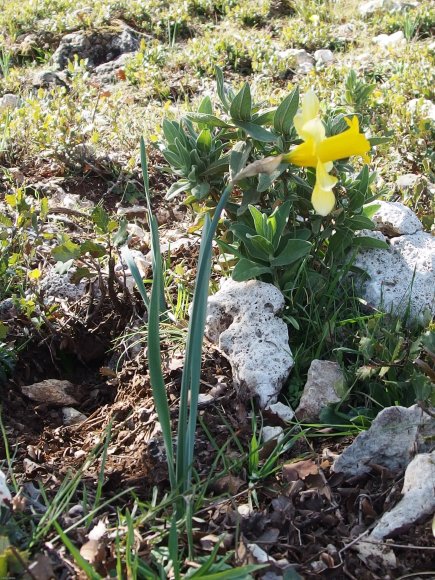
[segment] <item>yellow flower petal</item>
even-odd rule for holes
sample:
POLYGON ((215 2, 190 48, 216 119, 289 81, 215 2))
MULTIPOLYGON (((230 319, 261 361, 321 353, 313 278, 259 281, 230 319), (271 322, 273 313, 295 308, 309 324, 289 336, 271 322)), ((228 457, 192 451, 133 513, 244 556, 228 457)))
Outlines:
POLYGON ((316 146, 314 141, 310 139, 298 145, 292 150, 288 153, 284 154, 281 161, 290 163, 294 165, 306 167, 316 167, 318 162, 316 154, 316 146))
POLYGON ((306 132, 305 127, 306 123, 313 120, 318 116, 320 109, 320 104, 318 99, 313 90, 309 90, 302 99, 302 104, 294 118, 294 126, 300 138, 307 141, 311 134, 306 132))
POLYGON ((359 125, 357 117, 353 117, 352 121, 346 120, 351 128, 342 133, 325 139, 319 143, 316 150, 318 158, 321 162, 334 161, 340 159, 344 159, 356 155, 360 155, 364 156, 370 149, 370 143, 363 134, 359 132, 359 125))
POLYGON ((330 175, 326 169, 324 164, 318 163, 316 170, 316 183, 313 191, 311 200, 314 208, 317 213, 323 216, 327 215, 334 209, 335 203, 335 197, 332 191, 338 180, 334 177, 330 175))

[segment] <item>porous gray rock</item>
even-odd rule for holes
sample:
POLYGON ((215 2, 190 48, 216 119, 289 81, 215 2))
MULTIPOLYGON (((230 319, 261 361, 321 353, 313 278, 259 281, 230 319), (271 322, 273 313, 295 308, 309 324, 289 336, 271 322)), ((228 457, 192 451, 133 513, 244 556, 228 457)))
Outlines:
POLYGON ((335 361, 313 360, 308 371, 307 379, 299 405, 295 412, 298 420, 317 419, 322 409, 328 405, 339 402, 344 393, 345 378, 339 366, 335 361))
POLYGON ((277 316, 284 306, 284 298, 280 291, 273 285, 254 280, 246 282, 236 282, 230 279, 221 280, 221 288, 217 293, 209 298, 205 332, 206 336, 217 345, 230 362, 235 385, 241 398, 256 397, 263 408, 276 402, 279 393, 293 366, 293 359, 288 343, 288 328, 284 321, 277 316))
POLYGON ((381 519, 373 530, 368 539, 380 541, 384 539, 397 535, 405 531, 412 525, 425 517, 431 516, 435 511, 435 450, 431 453, 419 454, 415 456, 406 469, 402 491, 403 497, 395 507, 383 515, 381 519))
POLYGON ((398 202, 381 202, 381 208, 374 215, 377 231, 362 231, 361 234, 387 242, 391 246, 387 249, 362 249, 354 261, 355 266, 365 271, 369 278, 364 280, 358 279, 357 284, 364 299, 371 305, 379 309, 399 315, 404 315, 409 306, 409 321, 423 322, 435 315, 435 238, 422 230, 422 226, 415 214, 398 202), (395 237, 387 238, 384 233, 395 237))
POLYGON ((74 301, 81 299, 86 294, 88 285, 88 280, 82 279, 79 283, 75 284, 72 280, 72 277, 75 272, 75 268, 71 268, 66 274, 60 274, 54 269, 49 270, 41 279, 39 283, 39 288, 46 303, 56 299, 64 299, 74 301))
POLYGON ((372 217, 372 219, 376 226, 377 231, 381 232, 388 237, 393 237, 403 235, 411 235, 423 230, 422 224, 414 212, 410 208, 399 202, 394 202, 376 201, 369 205, 381 206, 372 217))
POLYGON ((123 27, 121 30, 114 30, 110 29, 99 31, 81 31, 68 34, 63 37, 58 47, 52 56, 51 61, 54 67, 59 70, 66 68, 68 61, 73 60, 75 55, 82 59, 87 59, 89 65, 94 67, 113 60, 125 53, 130 53, 138 50, 140 43, 140 35, 128 27, 123 27))
POLYGON ((99 81, 103 83, 109 83, 120 80, 121 71, 125 66, 128 61, 134 56, 135 52, 127 52, 122 54, 116 59, 99 65, 95 68, 93 76, 99 81))
POLYGON ((417 451, 428 452, 428 442, 435 433, 435 423, 432 417, 426 413, 418 406, 414 405, 408 408, 399 406, 384 408, 374 420, 369 430, 359 434, 352 443, 335 461, 332 468, 334 472, 343 474, 348 477, 352 477, 370 473, 372 465, 382 466, 394 472, 405 469, 417 451))
POLYGON ((35 74, 32 79, 32 84, 35 89, 43 88, 48 89, 56 86, 60 86, 69 89, 68 85, 66 81, 66 76, 59 72, 57 73, 52 71, 44 70, 35 74))

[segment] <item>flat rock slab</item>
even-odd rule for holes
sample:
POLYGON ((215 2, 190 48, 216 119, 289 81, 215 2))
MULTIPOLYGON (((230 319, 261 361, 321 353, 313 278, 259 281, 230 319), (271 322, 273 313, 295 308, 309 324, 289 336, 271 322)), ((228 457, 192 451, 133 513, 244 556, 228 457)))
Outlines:
POLYGON ((47 405, 60 406, 69 406, 78 404, 77 400, 68 393, 75 391, 75 386, 67 380, 48 379, 43 381, 29 385, 21 387, 22 393, 33 401, 47 405))
POLYGON ((431 516, 435 511, 435 450, 432 453, 418 454, 411 462, 406 469, 402 491, 403 497, 397 505, 390 512, 385 513, 370 535, 368 539, 379 540, 397 535, 406 530, 412 525, 421 519, 426 516, 431 516))
POLYGON ((284 321, 277 316, 284 306, 284 298, 280 291, 273 285, 254 280, 239 283, 228 278, 221 282, 221 288, 217 293, 209 298, 205 334, 222 352, 227 357, 231 364, 234 382, 241 398, 256 397, 263 408, 276 402, 279 393, 293 366, 293 359, 288 343, 288 328, 284 321))
POLYGON ((317 419, 322 409, 328 405, 339 402, 344 393, 344 376, 337 362, 320 360, 313 360, 308 371, 307 379, 299 405, 295 412, 298 420, 317 419))
POLYGON ((416 405, 408 408, 399 406, 385 408, 374 420, 369 430, 359 434, 353 442, 335 461, 332 468, 334 472, 341 473, 348 477, 352 477, 370 473, 372 465, 382 466, 394 472, 405 469, 417 451, 427 451, 427 443, 435 433, 435 420, 416 405))
POLYGON ((435 315, 435 238, 422 230, 422 226, 416 215, 400 203, 388 202, 381 202, 381 208, 372 216, 378 231, 363 230, 362 234, 385 241, 391 245, 388 249, 365 249, 360 251, 354 262, 355 266, 365 271, 370 279, 358 282, 361 294, 368 303, 381 310, 403 316, 409 310, 409 321, 425 321, 435 315))

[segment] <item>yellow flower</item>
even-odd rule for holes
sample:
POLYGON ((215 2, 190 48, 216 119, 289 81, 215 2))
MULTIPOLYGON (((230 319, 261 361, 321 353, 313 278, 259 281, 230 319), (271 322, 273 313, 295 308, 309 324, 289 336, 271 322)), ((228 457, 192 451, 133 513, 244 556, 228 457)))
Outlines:
POLYGON ((300 166, 316 168, 316 182, 312 196, 312 204, 317 213, 324 216, 330 213, 335 205, 335 197, 332 190, 338 180, 329 174, 333 166, 333 161, 350 157, 356 155, 361 155, 368 161, 367 153, 370 149, 370 145, 367 139, 359 130, 359 124, 357 116, 344 119, 350 128, 342 133, 331 137, 326 137, 324 126, 319 116, 320 104, 316 95, 311 90, 306 93, 302 101, 302 107, 294 117, 294 125, 299 136, 304 141, 287 154, 282 155, 281 161, 300 166))

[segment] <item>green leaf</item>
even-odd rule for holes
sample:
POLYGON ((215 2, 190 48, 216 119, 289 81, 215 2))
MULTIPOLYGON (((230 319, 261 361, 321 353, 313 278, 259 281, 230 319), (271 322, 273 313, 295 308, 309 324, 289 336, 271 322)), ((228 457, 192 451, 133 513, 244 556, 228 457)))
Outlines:
POLYGON ((372 230, 375 228, 375 224, 373 223, 371 219, 364 215, 356 215, 351 218, 349 218, 344 221, 344 225, 350 229, 354 231, 365 229, 372 230))
POLYGON ((212 144, 212 137, 211 132, 207 129, 203 129, 198 136, 196 142, 197 149, 203 152, 208 153, 210 152, 212 144))
POLYGON ((103 207, 98 205, 94 209, 91 214, 91 217, 93 222, 101 232, 106 233, 110 219, 108 214, 103 207))
POLYGON ((126 219, 122 218, 119 223, 119 228, 113 237, 113 243, 116 247, 120 247, 121 246, 126 242, 128 235, 127 226, 128 224, 126 219))
POLYGON ((276 141, 278 137, 274 134, 260 126, 252 122, 248 121, 234 121, 234 124, 238 127, 244 130, 247 134, 253 138, 258 141, 264 142, 271 143, 276 141))
POLYGON ((299 90, 297 86, 281 103, 276 111, 274 118, 274 128, 279 134, 286 135, 290 134, 293 127, 293 121, 299 105, 299 90))
POLYGON ((267 273, 272 274, 270 267, 256 263, 243 257, 236 265, 233 271, 232 276, 233 280, 240 282, 255 278, 263 274, 267 273))
POLYGON ((252 102, 250 88, 249 84, 246 81, 241 90, 237 94, 233 100, 230 107, 230 115, 234 121, 251 121, 251 110, 252 102))
POLYGON ((264 228, 263 225, 263 215, 265 215, 254 206, 250 204, 249 208, 249 212, 250 212, 254 222, 254 226, 256 233, 264 236, 265 234, 264 228))
POLYGON ((369 142, 371 147, 377 146, 378 145, 385 144, 391 142, 391 138, 389 137, 373 137, 368 139, 369 142))
POLYGON ((121 255, 123 260, 129 269, 135 282, 147 310, 149 309, 149 299, 144 285, 143 280, 135 261, 132 254, 130 250, 127 246, 122 247, 121 255))
POLYGON ((230 103, 226 94, 224 80, 223 73, 220 67, 216 66, 215 71, 217 87, 217 92, 223 106, 227 113, 230 108, 230 103))
POLYGON ((283 163, 278 166, 276 170, 269 174, 265 173, 260 173, 258 177, 257 192, 261 193, 265 192, 280 175, 287 169, 288 165, 283 163))
POLYGON ((61 262, 67 262, 71 260, 77 259, 81 254, 81 250, 79 245, 74 243, 70 240, 66 240, 60 245, 56 247, 52 250, 52 255, 55 260, 61 262))
POLYGON ((228 171, 229 161, 229 155, 225 155, 208 165, 207 169, 201 172, 200 176, 217 175, 222 174, 228 171))
POLYGON ((13 226, 13 222, 12 221, 9 217, 4 214, 0 213, 0 225, 6 227, 11 227, 13 226))
POLYGON ((188 119, 198 124, 205 125, 209 127, 213 127, 228 128, 232 126, 214 115, 209 113, 189 112, 187 115, 188 119))
POLYGON ((91 241, 91 240, 87 240, 80 245, 80 257, 88 253, 94 258, 98 258, 102 257, 106 255, 106 248, 102 245, 91 241))
POLYGON ((70 279, 73 284, 78 284, 83 278, 87 278, 88 279, 92 278, 92 275, 89 269, 85 267, 78 267, 75 272, 71 275, 70 279))
POLYGON ((230 169, 230 178, 233 179, 245 166, 250 153, 252 148, 252 144, 244 141, 238 141, 233 147, 230 153, 229 165, 230 169))
POLYGON ((173 184, 172 184, 165 197, 165 199, 170 200, 177 196, 178 194, 188 190, 191 188, 191 184, 189 180, 186 179, 182 179, 173 184))
POLYGON ((195 185, 191 190, 192 194, 199 200, 200 200, 207 196, 210 190, 210 184, 206 182, 200 182, 195 185))
POLYGON ((273 258, 274 252, 274 248, 271 242, 267 239, 261 235, 255 235, 253 236, 248 236, 244 243, 247 247, 250 253, 255 257, 269 261, 273 258))
POLYGON ((275 259, 271 261, 271 265, 275 267, 280 266, 286 266, 291 264, 301 259, 309 254, 312 246, 310 242, 298 239, 288 239, 284 249, 275 259))
POLYGON ((212 102, 209 96, 205 96, 202 100, 198 108, 198 112, 201 113, 211 115, 213 114, 213 107, 212 102))
POLYGON ((383 249, 385 250, 390 248, 389 244, 379 239, 368 236, 356 236, 353 241, 353 245, 362 248, 379 249, 383 249))
POLYGON ((370 219, 373 217, 376 212, 380 209, 381 205, 380 203, 371 203, 373 204, 368 205, 363 208, 363 211, 364 215, 370 219))
POLYGON ((288 219, 291 205, 291 201, 287 200, 275 209, 271 216, 275 218, 276 222, 276 226, 272 241, 275 248, 275 250, 278 246, 285 228, 287 224, 288 219))
POLYGON ((269 125, 269 126, 274 124, 274 118, 276 113, 276 109, 274 108, 261 112, 263 113, 255 114, 252 118, 252 122, 253 122, 258 125, 269 125))

